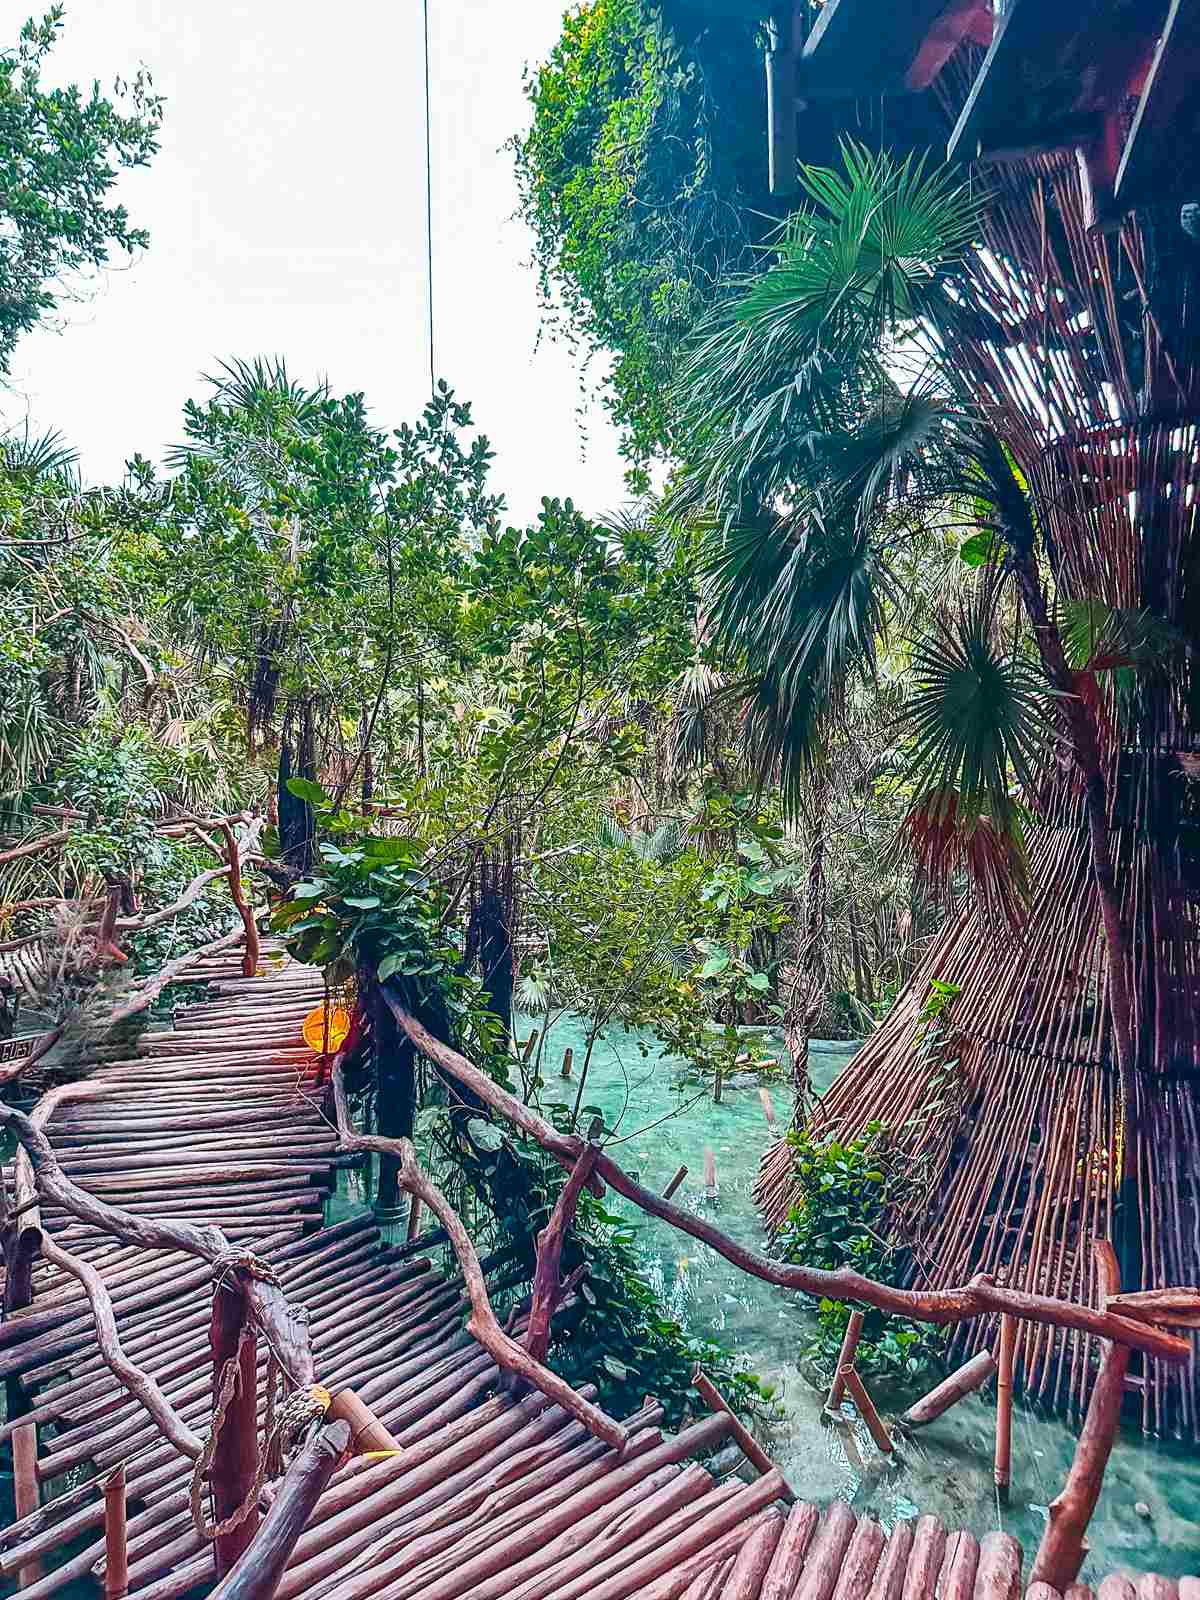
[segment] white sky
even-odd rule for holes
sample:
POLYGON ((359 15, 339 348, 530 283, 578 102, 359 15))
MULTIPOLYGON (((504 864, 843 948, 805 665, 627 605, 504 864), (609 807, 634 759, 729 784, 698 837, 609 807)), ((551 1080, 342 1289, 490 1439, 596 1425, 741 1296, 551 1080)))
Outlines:
MULTIPOLYGON (((150 168, 123 176, 120 194, 134 221, 151 231, 151 248, 128 268, 123 255, 87 302, 71 309, 64 332, 36 330, 16 348, 11 390, 0 393, 3 426, 57 427, 80 452, 86 478, 111 481, 136 450, 156 461, 180 436, 182 403, 204 392, 197 376, 223 357, 282 354, 297 379, 327 376, 337 392, 364 391, 376 424, 391 427, 416 418, 427 392, 423 83, 421 0, 68 0, 66 27, 52 58, 54 81, 110 82, 145 61, 167 103, 161 151, 150 168)), ((431 0, 436 370, 466 399, 496 452, 492 484, 507 495, 512 520, 528 520, 543 494, 569 495, 587 512, 597 514, 625 500, 614 434, 598 405, 588 406, 586 454, 581 443, 579 367, 567 348, 547 343, 534 353, 539 317, 527 230, 513 218, 517 190, 504 140, 527 123, 521 68, 544 58, 558 36, 563 0, 431 0)), ((0 0, 0 38, 7 45, 39 0, 0 0)))

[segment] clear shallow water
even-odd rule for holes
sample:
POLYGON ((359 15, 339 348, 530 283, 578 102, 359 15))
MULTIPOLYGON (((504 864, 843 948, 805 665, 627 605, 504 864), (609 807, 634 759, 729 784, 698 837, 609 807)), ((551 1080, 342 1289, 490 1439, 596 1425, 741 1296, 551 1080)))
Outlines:
MULTIPOLYGON (((1046 1504, 1059 1490, 1074 1450, 1074 1436, 1061 1421, 1018 1406, 1014 1413, 1012 1502, 998 1506, 992 1481, 994 1403, 970 1396, 899 1449, 899 1462, 888 1465, 861 1426, 848 1430, 821 1421, 822 1398, 802 1376, 795 1360, 811 1316, 802 1298, 745 1275, 705 1245, 637 1212, 646 1277, 682 1324, 740 1353, 759 1376, 776 1384, 785 1415, 767 1445, 799 1497, 822 1503, 840 1495, 890 1526, 898 1519, 930 1511, 979 1535, 999 1527, 1017 1536, 1031 1559, 1044 1525, 1046 1504)), ((640 1054, 637 1034, 612 1028, 593 1050, 583 1104, 597 1106, 620 1142, 612 1153, 647 1186, 661 1190, 682 1163, 690 1169, 675 1201, 711 1218, 733 1237, 761 1248, 764 1242, 751 1195, 760 1159, 771 1138, 756 1082, 726 1084, 718 1106, 667 1059, 640 1054), (714 1150, 718 1188, 715 1201, 706 1198, 702 1160, 706 1144, 714 1150)), ((1114 1449, 1089 1535, 1091 1550, 1082 1575, 1086 1582, 1128 1565, 1172 1576, 1200 1572, 1200 1449, 1148 1440, 1127 1430, 1114 1449), (1137 1501, 1150 1507, 1149 1520, 1134 1513, 1137 1501)), ((577 1078, 568 1084, 559 1075, 563 1050, 574 1048, 577 1075, 585 1041, 579 1021, 565 1018, 552 1027, 542 1062, 542 1100, 574 1100, 577 1078)), ((823 1091, 855 1052, 851 1044, 813 1044, 811 1068, 816 1087, 823 1091)), ((790 1106, 786 1083, 769 1086, 778 1123, 786 1124, 790 1106)))

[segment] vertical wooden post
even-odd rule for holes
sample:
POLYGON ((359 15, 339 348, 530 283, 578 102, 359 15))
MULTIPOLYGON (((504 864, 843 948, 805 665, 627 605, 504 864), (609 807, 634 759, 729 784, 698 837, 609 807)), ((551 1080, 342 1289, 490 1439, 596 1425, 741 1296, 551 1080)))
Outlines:
MULTIPOLYGON (((35 1422, 29 1421, 15 1425, 12 1434, 14 1473, 15 1508, 17 1520, 37 1510, 39 1502, 37 1467, 37 1438, 35 1422)), ((42 1563, 35 1558, 21 1567, 17 1575, 18 1586, 25 1589, 42 1577, 42 1563)))
POLYGON ((104 1593, 107 1600, 122 1600, 128 1591, 126 1472, 124 1463, 119 1463, 106 1477, 104 1483, 105 1517, 105 1560, 104 1593))
POLYGON ((564 1051, 561 1072, 561 1077, 565 1080, 569 1080, 571 1076, 573 1059, 573 1048, 567 1047, 564 1051))
POLYGON ((409 1242, 415 1240, 420 1232, 422 1217, 422 1201, 419 1195, 413 1194, 411 1202, 406 1237, 409 1242))
POLYGON ((720 1104, 722 1099, 723 1079, 723 1073, 722 1069, 719 1065, 716 1069, 714 1084, 713 1097, 714 1103, 720 1104))
POLYGON ((663 1192, 663 1198, 668 1200, 672 1198, 686 1177, 688 1172, 687 1165, 681 1165, 672 1177, 663 1192))
POLYGON ((849 1388, 860 1415, 868 1428, 877 1447, 882 1453, 891 1454, 894 1449, 893 1442, 862 1381, 853 1366, 848 1364, 840 1371, 845 1385, 849 1388))
POLYGON ((1015 1318, 1005 1312, 1001 1317, 997 1381, 997 1408, 994 1465, 994 1481, 1000 1502, 1008 1503, 1011 1479, 1011 1444, 1013 1376, 1016 1324, 1015 1318))
POLYGON ((524 1343, 527 1351, 538 1362, 544 1362, 549 1347, 551 1319, 559 1292, 562 1244, 573 1221, 580 1192, 590 1177, 599 1149, 592 1136, 599 1133, 597 1118, 587 1144, 578 1158, 559 1195, 547 1225, 538 1238, 529 1317, 524 1343))
POLYGON ((765 1086, 760 1085, 758 1092, 768 1126, 772 1131, 775 1129, 776 1123, 773 1105, 769 1091, 765 1086))
POLYGON ((716 1200, 716 1180, 715 1157, 711 1147, 706 1146, 704 1150, 704 1167, 706 1191, 708 1200, 716 1200))
POLYGON ((864 1321, 864 1313, 853 1309, 849 1319, 839 1354, 836 1372, 826 1403, 826 1409, 835 1413, 840 1407, 845 1389, 844 1370, 853 1364, 864 1321))
MULTIPOLYGON (((1131 1350, 1126 1346, 1103 1340, 1101 1359, 1076 1450, 1061 1492, 1049 1506, 1049 1515, 1032 1571, 1032 1580, 1047 1583, 1062 1593, 1077 1579, 1085 1552, 1084 1537, 1102 1488, 1103 1477, 1119 1425, 1125 1377, 1131 1350)), ((1107 1240, 1093 1244, 1102 1306, 1120 1291, 1119 1267, 1114 1249, 1107 1240)))
MULTIPOLYGON (((236 1269, 226 1271, 215 1286, 209 1339, 213 1363, 213 1403, 215 1412, 227 1361, 237 1361, 240 1379, 228 1404, 213 1455, 209 1477, 215 1522, 224 1521, 244 1503, 256 1480, 258 1459, 256 1343, 250 1303, 242 1274, 236 1269)), ((250 1544, 258 1527, 259 1515, 255 1507, 237 1526, 214 1540, 217 1577, 224 1577, 250 1544)))

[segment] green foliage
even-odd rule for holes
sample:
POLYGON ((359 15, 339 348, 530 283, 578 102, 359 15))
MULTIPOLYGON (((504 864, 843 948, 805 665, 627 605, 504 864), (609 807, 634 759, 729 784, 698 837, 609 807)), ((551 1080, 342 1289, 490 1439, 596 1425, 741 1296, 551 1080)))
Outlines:
MULTIPOLYGON (((794 1150, 794 1171, 799 1199, 790 1212, 778 1246, 785 1260, 827 1270, 848 1268, 885 1283, 896 1283, 902 1263, 902 1252, 889 1242, 890 1212, 906 1186, 902 1167, 890 1158, 885 1127, 873 1122, 856 1139, 815 1138, 805 1129, 789 1131, 787 1137, 794 1150)), ((865 1307, 864 1323, 856 1360, 863 1371, 898 1377, 914 1377, 924 1371, 936 1352, 937 1330, 865 1307)), ((818 1329, 808 1352, 831 1376, 852 1307, 840 1301, 822 1299, 818 1310, 818 1329)))
POLYGON ((63 23, 64 7, 56 4, 41 20, 31 19, 22 28, 18 44, 0 53, 0 306, 0 373, 7 373, 15 342, 53 309, 66 284, 78 284, 82 273, 104 267, 114 246, 129 253, 148 244, 146 231, 131 226, 125 208, 108 202, 120 169, 146 165, 156 151, 163 104, 144 69, 128 85, 118 80, 113 102, 103 96, 97 82, 86 95, 76 84, 60 89, 45 89, 40 80, 63 23))
POLYGON ((772 1391, 745 1368, 735 1356, 715 1342, 690 1335, 665 1310, 647 1281, 637 1249, 637 1227, 626 1218, 611 1212, 584 1191, 577 1213, 577 1246, 588 1268, 574 1307, 555 1319, 551 1359, 572 1382, 593 1382, 599 1390, 599 1405, 621 1416, 636 1408, 645 1394, 654 1394, 663 1403, 669 1428, 680 1426, 697 1362, 712 1377, 744 1420, 770 1414, 772 1391))
POLYGON ((561 326, 589 352, 616 352, 608 380, 614 419, 624 431, 634 485, 644 487, 643 462, 666 446, 674 429, 666 400, 677 354, 697 318, 722 291, 727 273, 747 267, 773 209, 765 187, 760 118, 745 113, 762 102, 762 71, 755 16, 707 12, 682 48, 661 11, 642 0, 592 0, 564 17, 562 35, 550 56, 525 82, 533 116, 530 130, 513 141, 522 211, 535 236, 535 261, 552 330, 561 326))

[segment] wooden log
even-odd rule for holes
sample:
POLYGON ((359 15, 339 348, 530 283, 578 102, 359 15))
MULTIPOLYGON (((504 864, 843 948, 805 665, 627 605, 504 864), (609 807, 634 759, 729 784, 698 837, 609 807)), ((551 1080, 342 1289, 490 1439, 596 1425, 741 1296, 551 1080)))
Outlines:
MULTIPOLYGON (((226 1378, 226 1364, 233 1363, 239 1377, 227 1407, 212 1456, 209 1478, 215 1521, 222 1524, 243 1506, 254 1487, 258 1467, 256 1338, 250 1301, 240 1277, 228 1273, 214 1288, 210 1334, 214 1423, 226 1378)), ((259 1524, 258 1508, 253 1506, 236 1527, 215 1536, 214 1547, 216 1570, 220 1578, 230 1572, 253 1540, 259 1524)))
POLYGON ((688 1169, 686 1165, 681 1165, 672 1176, 663 1192, 664 1198, 669 1200, 676 1192, 688 1174, 688 1169))
POLYGON ((937 1587, 938 1600, 972 1600, 979 1559, 979 1542, 969 1531, 960 1530, 948 1535, 942 1568, 937 1587))
MULTIPOLYGON (((39 1494, 37 1464, 37 1433, 35 1424, 25 1422, 14 1429, 12 1440, 14 1475, 15 1514, 18 1519, 29 1516, 39 1508, 39 1494)), ((42 1570, 40 1560, 27 1560, 17 1571, 18 1588, 28 1589, 41 1578, 42 1570)))
MULTIPOLYGON (((863 1517, 859 1521, 847 1548, 831 1600, 864 1600, 870 1589, 885 1543, 885 1536, 879 1524, 871 1518, 863 1517)), ((940 1600, 949 1600, 945 1595, 940 1600)))
POLYGON ((707 1198, 713 1201, 716 1197, 716 1179, 715 1156, 710 1146, 704 1146, 704 1170, 707 1198))
MULTIPOLYGON (((1063 1600, 1095 1600, 1093 1592, 1089 1586, 1077 1583, 1069 1585, 1063 1596, 1063 1600)), ((1182 1584, 1185 1582, 1198 1580, 1181 1580, 1180 1593, 1180 1600, 1200 1600, 1200 1593, 1192 1596, 1184 1596, 1182 1584)))
POLYGON ((549 1347, 551 1318, 559 1296, 562 1248, 568 1231, 573 1222, 580 1192, 590 1177, 599 1147, 589 1142, 559 1194, 546 1227, 538 1237, 528 1327, 524 1342, 529 1353, 537 1362, 544 1362, 549 1347))
POLYGON ((937 1580, 942 1567, 946 1542, 946 1531, 940 1519, 931 1515, 923 1515, 917 1521, 914 1528, 909 1556, 901 1589, 901 1600, 925 1600, 935 1593, 937 1580))
POLYGON ((1058 1591, 1042 1581, 1033 1581, 1025 1588, 1024 1600, 1065 1600, 1058 1591))
MULTIPOLYGON (((1050 1504, 1048 1519, 1032 1569, 1032 1581, 1043 1581, 1061 1592, 1077 1579, 1084 1557, 1086 1531, 1101 1492, 1105 1471, 1118 1430, 1129 1352, 1126 1346, 1105 1343, 1073 1459, 1062 1489, 1050 1504)), ((1119 1292, 1119 1272, 1116 1255, 1108 1240, 1095 1242, 1093 1248, 1102 1301, 1119 1292)))
POLYGON ((848 1365, 842 1369, 844 1381, 854 1400, 859 1413, 866 1425, 878 1449, 887 1455, 894 1452, 894 1444, 861 1379, 852 1365, 848 1365))
POLYGON ((355 1455, 387 1451, 398 1452, 400 1448, 396 1440, 372 1410, 359 1397, 352 1388, 343 1388, 333 1395, 325 1417, 329 1423, 345 1421, 350 1429, 350 1449, 355 1455))
POLYGON ((776 1123, 773 1105, 769 1091, 765 1086, 760 1085, 758 1093, 763 1109, 765 1118, 769 1128, 774 1130, 776 1123))
POLYGON ((794 1600, 830 1600, 838 1578, 845 1553, 856 1527, 857 1518, 847 1503, 836 1499, 826 1511, 803 1568, 799 1582, 794 1592, 794 1600))
POLYGON ((1022 1549, 1019 1543, 1011 1535, 994 1531, 985 1535, 980 1542, 979 1560, 974 1589, 974 1600, 1018 1600, 1021 1588, 1022 1549))
POLYGON ((721 1600, 758 1600, 762 1583, 779 1543, 783 1525, 783 1517, 777 1514, 768 1516, 747 1540, 735 1560, 729 1576, 720 1590, 721 1600))
POLYGON ((124 1463, 120 1463, 104 1479, 105 1521, 105 1556, 104 1589, 105 1600, 123 1600, 129 1589, 127 1538, 126 1470, 124 1463))
POLYGON ((715 1104, 720 1104, 722 1100, 723 1080, 723 1074, 722 1069, 719 1065, 715 1072, 713 1094, 712 1098, 715 1104))
MULTIPOLYGON (((724 1398, 698 1364, 692 1373, 692 1384, 711 1411, 723 1413, 729 1420, 729 1430, 748 1460, 764 1475, 777 1471, 775 1464, 745 1427, 724 1398)), ((784 1496, 788 1501, 795 1501, 795 1496, 785 1483, 784 1496)))
POLYGON ((422 1216, 422 1202, 420 1196, 414 1195, 411 1200, 406 1236, 407 1240, 411 1242, 419 1236, 420 1232, 422 1216))
POLYGON ((913 1546, 913 1522, 905 1520, 897 1523, 893 1529, 869 1590, 867 1600, 901 1600, 909 1556, 913 1546))
POLYGON ((997 1362, 990 1351, 983 1350, 964 1363, 906 1411, 899 1420, 904 1427, 914 1429, 930 1423, 968 1394, 977 1391, 997 1371, 997 1362))
POLYGON ((681 1600, 718 1600, 725 1582, 732 1570, 735 1558, 716 1561, 701 1571, 683 1591, 681 1600))
POLYGON ((1136 1591, 1133 1583, 1126 1577, 1120 1574, 1110 1574, 1101 1580, 1097 1590, 1097 1600, 1136 1600, 1136 1591))
POLYGON ((565 1047, 561 1069, 561 1077, 565 1080, 571 1079, 573 1060, 573 1051, 571 1047, 565 1047))
POLYGON ((770 1565, 764 1577, 760 1600, 790 1600, 803 1567, 808 1550, 819 1522, 819 1513, 816 1507, 806 1502, 796 1502, 790 1510, 770 1565))
POLYGON ((1001 1503, 1007 1503, 1010 1491, 1011 1475, 1011 1449, 1014 1353, 1016 1325, 1013 1316, 1006 1314, 1001 1316, 999 1355, 997 1366, 997 1399, 994 1459, 994 1483, 1001 1503))
POLYGON ((840 1408, 845 1389, 844 1370, 853 1364, 863 1325, 864 1315, 861 1311, 853 1310, 850 1315, 841 1346, 835 1373, 826 1404, 826 1410, 836 1413, 840 1408))
POLYGON ((348 1446, 350 1438, 350 1422, 339 1419, 327 1425, 290 1466, 261 1528, 235 1569, 229 1572, 212 1592, 211 1600, 272 1600, 298 1538, 348 1446))

